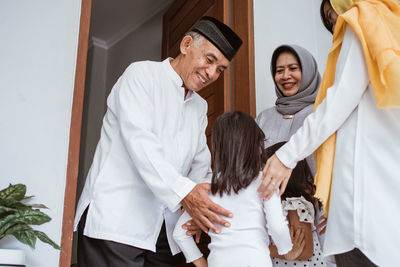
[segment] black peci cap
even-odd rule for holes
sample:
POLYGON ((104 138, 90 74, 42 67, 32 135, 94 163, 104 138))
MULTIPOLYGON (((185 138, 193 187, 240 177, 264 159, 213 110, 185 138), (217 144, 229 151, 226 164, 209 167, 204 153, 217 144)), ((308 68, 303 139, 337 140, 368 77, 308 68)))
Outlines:
POLYGON ((242 44, 241 38, 229 27, 215 18, 207 16, 204 16, 193 26, 192 31, 197 32, 203 36, 218 48, 225 57, 230 61, 231 61, 242 44))

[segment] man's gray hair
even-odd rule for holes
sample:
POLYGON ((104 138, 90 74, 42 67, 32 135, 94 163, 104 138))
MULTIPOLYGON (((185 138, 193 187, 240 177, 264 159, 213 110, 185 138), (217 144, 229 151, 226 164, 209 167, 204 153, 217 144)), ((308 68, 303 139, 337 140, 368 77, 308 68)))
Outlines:
POLYGON ((194 47, 196 47, 196 48, 200 46, 204 39, 204 38, 205 37, 200 34, 194 31, 190 31, 186 33, 185 36, 191 36, 193 38, 194 42, 194 47))

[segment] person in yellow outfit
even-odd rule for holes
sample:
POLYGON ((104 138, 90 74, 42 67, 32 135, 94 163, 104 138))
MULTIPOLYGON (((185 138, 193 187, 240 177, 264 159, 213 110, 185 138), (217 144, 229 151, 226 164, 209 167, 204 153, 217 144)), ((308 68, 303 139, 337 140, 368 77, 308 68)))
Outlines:
POLYGON ((397 254, 400 237, 400 228, 396 225, 400 219, 400 166, 399 162, 400 156, 400 3, 394 0, 322 0, 321 16, 325 26, 333 33, 333 43, 328 55, 327 64, 316 101, 314 111, 289 141, 268 160, 264 169, 264 179, 259 189, 261 197, 269 198, 278 187, 284 191, 291 172, 296 163, 315 151, 317 170, 315 181, 317 188, 317 196, 322 200, 325 212, 329 216, 324 247, 324 256, 335 259, 338 266, 398 266, 397 254))

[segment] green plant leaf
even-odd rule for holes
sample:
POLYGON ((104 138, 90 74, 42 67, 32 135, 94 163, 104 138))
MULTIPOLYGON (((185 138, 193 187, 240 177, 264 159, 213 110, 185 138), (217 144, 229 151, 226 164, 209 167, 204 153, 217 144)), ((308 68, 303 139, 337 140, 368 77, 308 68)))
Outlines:
POLYGON ((22 184, 12 185, 11 183, 8 187, 0 191, 0 239, 7 235, 12 235, 21 242, 30 246, 30 247, 35 248, 37 238, 43 242, 53 246, 54 248, 62 251, 61 247, 53 241, 43 232, 33 230, 29 225, 40 225, 50 221, 51 219, 48 215, 40 211, 39 209, 48 209, 44 204, 24 204, 23 202, 34 197, 32 196, 25 196, 26 192, 26 186, 22 184))
POLYGON ((26 205, 19 201, 14 199, 8 198, 10 199, 0 199, 0 205, 5 206, 10 208, 14 208, 18 209, 23 207, 27 207, 26 205))
POLYGON ((26 206, 34 208, 43 209, 48 209, 48 207, 42 204, 27 204, 26 206))
POLYGON ((34 231, 34 232, 36 236, 37 237, 43 242, 48 244, 54 247, 54 248, 62 251, 61 247, 58 245, 53 241, 44 233, 40 231, 34 231))
POLYGON ((12 213, 16 214, 15 213, 19 210, 12 208, 11 208, 4 206, 0 205, 0 220, 6 216, 12 213))
POLYGON ((33 230, 32 229, 28 229, 28 230, 21 231, 11 234, 21 242, 28 245, 33 248, 35 248, 36 240, 36 236, 33 230))
POLYGON ((15 233, 24 231, 29 230, 33 230, 29 225, 23 224, 16 224, 10 227, 5 231, 4 235, 14 234, 15 233))
POLYGON ((36 196, 32 195, 30 196, 26 196, 22 199, 24 200, 28 200, 31 199, 35 197, 36 196))
POLYGON ((18 184, 14 185, 10 184, 9 187, 6 188, 0 191, 0 199, 13 199, 19 201, 23 199, 26 193, 26 186, 22 184, 18 184))
POLYGON ((18 211, 18 213, 9 215, 4 218, 4 219, 0 221, 0 234, 3 234, 10 227, 15 224, 24 223, 22 224, 39 225, 48 222, 52 219, 49 216, 39 210, 23 209, 25 210, 18 211))

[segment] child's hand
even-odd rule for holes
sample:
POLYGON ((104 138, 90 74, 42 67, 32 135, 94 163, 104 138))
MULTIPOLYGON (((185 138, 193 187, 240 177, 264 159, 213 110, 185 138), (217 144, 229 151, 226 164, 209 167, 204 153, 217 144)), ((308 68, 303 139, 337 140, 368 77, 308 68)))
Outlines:
POLYGON ((208 267, 208 264, 204 257, 202 257, 192 262, 196 267, 208 267))
POLYGON ((195 239, 196 243, 199 243, 202 232, 202 231, 198 225, 193 221, 195 220, 188 220, 184 225, 183 223, 182 228, 186 230, 186 235, 191 236, 195 236, 195 239))
POLYGON ((287 260, 296 260, 301 254, 302 253, 305 246, 304 230, 301 228, 297 228, 295 231, 292 226, 290 228, 290 232, 293 245, 292 250, 283 256, 287 260))
POLYGON ((327 218, 323 215, 321 215, 319 219, 320 223, 315 227, 319 230, 320 230, 319 234, 320 236, 324 234, 325 234, 326 230, 327 218))

